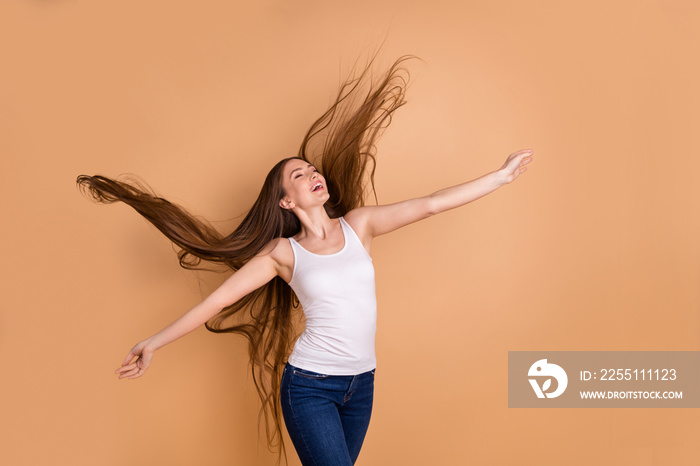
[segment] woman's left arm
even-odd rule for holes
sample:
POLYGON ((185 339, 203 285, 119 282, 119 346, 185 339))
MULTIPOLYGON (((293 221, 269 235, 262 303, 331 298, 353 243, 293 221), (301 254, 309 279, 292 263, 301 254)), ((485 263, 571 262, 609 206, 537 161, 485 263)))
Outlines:
POLYGON ((347 214, 362 218, 362 222, 365 223, 368 234, 373 237, 388 233, 406 225, 431 216, 463 205, 480 198, 517 179, 519 175, 527 170, 526 166, 532 159, 533 150, 527 149, 511 153, 501 168, 470 181, 457 185, 442 189, 426 196, 407 200, 387 205, 361 207, 347 214))
POLYGON ((431 213, 435 214, 461 206, 480 198, 494 191, 505 184, 511 183, 522 173, 528 169, 524 166, 532 160, 532 150, 521 150, 510 155, 502 167, 498 170, 486 174, 471 181, 440 190, 428 196, 428 201, 432 203, 431 213))

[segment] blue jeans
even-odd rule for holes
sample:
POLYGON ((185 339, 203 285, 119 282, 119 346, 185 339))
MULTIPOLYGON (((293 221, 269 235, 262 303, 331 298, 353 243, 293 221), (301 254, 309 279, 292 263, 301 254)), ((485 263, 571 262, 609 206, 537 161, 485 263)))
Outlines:
POLYGON ((303 466, 352 466, 357 459, 370 422, 373 400, 375 369, 356 375, 339 376, 323 374, 299 368, 287 363, 283 372, 280 391, 282 412, 287 430, 303 466))

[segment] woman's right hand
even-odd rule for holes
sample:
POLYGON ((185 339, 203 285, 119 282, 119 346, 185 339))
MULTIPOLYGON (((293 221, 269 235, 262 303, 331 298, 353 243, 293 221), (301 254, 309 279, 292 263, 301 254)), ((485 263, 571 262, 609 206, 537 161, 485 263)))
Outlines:
POLYGON ((126 378, 133 379, 141 376, 149 366, 155 350, 150 346, 148 340, 144 340, 132 348, 125 359, 122 363, 121 367, 114 372, 119 375, 119 379, 126 378), (139 357, 133 362, 131 362, 134 357, 139 357))

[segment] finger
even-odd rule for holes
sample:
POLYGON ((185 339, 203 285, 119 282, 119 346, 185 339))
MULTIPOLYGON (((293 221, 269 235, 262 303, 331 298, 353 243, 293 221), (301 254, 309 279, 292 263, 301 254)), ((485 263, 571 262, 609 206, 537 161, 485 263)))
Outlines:
POLYGON ((519 151, 514 153, 510 155, 507 161, 508 165, 514 165, 516 166, 522 164, 524 160, 531 160, 531 152, 523 152, 519 151))
POLYGON ((510 157, 515 158, 515 157, 531 155, 534 151, 531 149, 523 149, 510 154, 510 157))
POLYGON ((143 376, 144 371, 141 370, 132 376, 128 377, 130 379, 132 379, 140 377, 142 374, 143 376))
POLYGON ((521 168, 528 164, 531 161, 527 159, 523 159, 525 160, 521 161, 517 168, 521 168))
POLYGON ((122 363, 122 366, 129 364, 131 361, 136 355, 131 351, 130 351, 127 356, 122 363))
POLYGON ((146 370, 141 367, 136 367, 134 371, 132 371, 125 375, 126 378, 134 378, 138 377, 144 373, 145 371, 146 370))
POLYGON ((137 367, 129 371, 124 372, 121 374, 120 374, 118 378, 120 379, 129 377, 137 373, 140 369, 137 367))
POLYGON ((129 371, 137 367, 135 362, 126 366, 123 366, 119 368, 114 372, 116 373, 121 373, 129 371))

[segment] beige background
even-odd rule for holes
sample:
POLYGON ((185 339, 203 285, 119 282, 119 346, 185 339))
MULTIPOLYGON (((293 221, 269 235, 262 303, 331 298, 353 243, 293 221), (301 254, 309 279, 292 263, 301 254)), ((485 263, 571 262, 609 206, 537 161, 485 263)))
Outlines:
MULTIPOLYGON (((379 64, 385 67, 403 53, 417 54, 407 100, 380 142, 376 181, 380 204, 423 195, 499 168, 510 152, 533 147, 536 155, 524 177, 479 201, 378 238, 373 245, 379 305, 376 393, 373 419, 357 465, 554 464, 696 465, 699 414, 693 409, 507 409, 507 350, 700 350, 700 193, 697 142, 700 70, 697 65, 700 10, 693 1, 282 1, 14 1, 0 4, 0 210, 4 261, 0 318, 1 393, 0 400, 0 462, 9 465, 273 465, 275 457, 256 434, 258 399, 248 371, 245 343, 240 337, 214 335, 201 328, 158 352, 148 373, 138 380, 118 380, 113 373, 133 344, 164 327, 213 290, 226 276, 180 269, 171 243, 126 205, 94 205, 75 186, 76 175, 136 173, 164 196, 230 231, 258 194, 266 173, 278 159, 295 154, 306 129, 327 107, 356 58, 365 57, 386 37, 379 64)), ((289 442, 291 464, 299 464, 289 442)))

